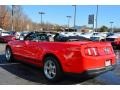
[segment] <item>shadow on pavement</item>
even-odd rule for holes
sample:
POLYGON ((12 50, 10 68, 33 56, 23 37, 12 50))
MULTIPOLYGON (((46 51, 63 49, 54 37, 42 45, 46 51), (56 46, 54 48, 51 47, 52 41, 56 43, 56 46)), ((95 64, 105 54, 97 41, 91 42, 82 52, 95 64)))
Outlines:
POLYGON ((33 83, 41 85, 43 84, 52 85, 68 85, 75 84, 79 84, 85 81, 90 79, 91 78, 86 78, 76 77, 68 75, 63 77, 63 79, 59 82, 55 83, 51 83, 47 81, 44 77, 42 73, 42 70, 39 68, 37 68, 33 66, 23 63, 18 63, 20 62, 14 63, 8 63, 5 61, 5 57, 3 53, 1 56, 0 54, 0 67, 12 74, 23 79, 27 80, 31 82, 35 82, 33 83))
POLYGON ((4 54, 0 54, 0 64, 3 63, 7 63, 6 58, 5 60, 5 55, 4 54))

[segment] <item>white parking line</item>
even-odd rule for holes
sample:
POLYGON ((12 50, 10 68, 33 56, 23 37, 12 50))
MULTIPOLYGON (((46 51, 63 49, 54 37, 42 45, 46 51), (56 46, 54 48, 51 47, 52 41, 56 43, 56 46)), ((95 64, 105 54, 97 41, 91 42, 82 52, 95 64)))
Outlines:
POLYGON ((21 63, 2 63, 4 64, 0 64, 0 66, 9 65, 14 65, 19 64, 21 63))

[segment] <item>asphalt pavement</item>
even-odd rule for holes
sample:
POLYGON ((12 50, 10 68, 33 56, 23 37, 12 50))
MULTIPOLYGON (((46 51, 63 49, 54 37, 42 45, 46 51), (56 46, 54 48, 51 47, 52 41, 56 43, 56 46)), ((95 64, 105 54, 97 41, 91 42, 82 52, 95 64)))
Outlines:
POLYGON ((117 66, 116 66, 115 70, 104 73, 96 77, 92 78, 84 78, 69 76, 64 76, 63 80, 59 81, 61 82, 55 83, 51 83, 46 80, 43 75, 42 72, 41 68, 39 68, 29 65, 25 64, 20 62, 8 63, 5 58, 5 44, 1 43, 3 44, 0 44, 0 85, 120 85, 120 60, 119 62, 120 56, 120 52, 119 50, 115 50, 117 62, 117 66))

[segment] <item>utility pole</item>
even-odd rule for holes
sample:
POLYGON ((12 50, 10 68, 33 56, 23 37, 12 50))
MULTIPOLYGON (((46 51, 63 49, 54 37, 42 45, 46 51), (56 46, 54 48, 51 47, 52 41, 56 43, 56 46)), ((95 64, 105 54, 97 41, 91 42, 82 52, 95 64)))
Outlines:
POLYGON ((96 30, 95 30, 97 33, 97 30, 98 26, 97 28, 98 22, 98 6, 97 4, 96 16, 96 30))
POLYGON ((71 16, 66 16, 68 19, 68 31, 69 29, 69 25, 71 16))
POLYGON ((75 30, 76 23, 76 5, 71 5, 74 6, 74 32, 76 29, 75 30))
POLYGON ((42 15, 46 14, 43 12, 38 12, 41 16, 41 27, 43 31, 43 24, 42 26, 43 23, 42 18, 43 20, 42 15))
POLYGON ((14 31, 13 18, 14 20, 13 14, 14 16, 14 5, 12 5, 12 31, 14 31))

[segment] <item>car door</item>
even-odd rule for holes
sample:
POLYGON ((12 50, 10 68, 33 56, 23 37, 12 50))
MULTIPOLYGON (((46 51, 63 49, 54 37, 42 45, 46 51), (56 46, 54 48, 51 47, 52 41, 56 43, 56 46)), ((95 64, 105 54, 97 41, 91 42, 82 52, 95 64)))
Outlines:
POLYGON ((30 33, 32 34, 27 35, 24 40, 24 53, 21 53, 25 60, 29 62, 33 62, 31 61, 35 58, 33 56, 35 55, 33 55, 37 49, 35 48, 38 46, 36 46, 34 41, 33 40, 35 37, 35 33, 30 33))
POLYGON ((43 40, 44 42, 47 36, 44 34, 38 33, 34 33, 30 35, 29 38, 31 39, 26 39, 25 42, 26 47, 25 51, 26 49, 25 54, 26 52, 25 57, 26 57, 28 62, 35 63, 40 63, 40 59, 39 61, 40 57, 40 55, 38 54, 42 53, 42 49, 40 45, 41 42, 42 44, 43 40))
POLYGON ((25 55, 25 49, 26 49, 25 45, 24 40, 15 40, 12 46, 12 48, 15 48, 13 49, 12 49, 16 59, 21 60, 23 60, 23 55, 25 55))
POLYGON ((31 37, 30 35, 33 33, 30 33, 26 38, 26 40, 23 40, 19 39, 21 40, 16 40, 14 43, 13 47, 14 49, 13 50, 15 51, 13 51, 16 57, 16 59, 20 60, 24 60, 22 61, 26 60, 27 56, 27 48, 26 43, 29 42, 29 41, 31 37), (27 41, 27 39, 28 39, 28 40, 27 41))

